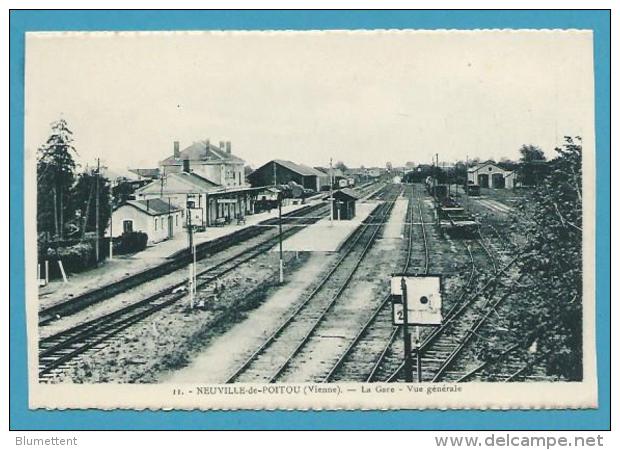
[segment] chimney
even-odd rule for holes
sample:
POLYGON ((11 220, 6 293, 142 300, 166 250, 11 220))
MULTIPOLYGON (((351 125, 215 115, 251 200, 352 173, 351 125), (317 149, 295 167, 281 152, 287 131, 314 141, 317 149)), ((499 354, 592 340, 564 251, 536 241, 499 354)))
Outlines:
POLYGON ((183 162, 183 172, 190 173, 190 160, 188 159, 184 159, 183 162))
POLYGON ((180 156, 180 142, 178 141, 174 141, 174 146, 173 144, 174 151, 173 156, 178 159, 180 156))
POLYGON ((223 151, 225 150, 225 143, 224 141, 220 141, 219 144, 219 149, 223 151))
POLYGON ((231 141, 226 141, 226 152, 227 154, 231 154, 231 141))
POLYGON ((208 158, 210 145, 210 140, 208 139, 206 140, 205 151, 205 160, 209 159, 208 158))

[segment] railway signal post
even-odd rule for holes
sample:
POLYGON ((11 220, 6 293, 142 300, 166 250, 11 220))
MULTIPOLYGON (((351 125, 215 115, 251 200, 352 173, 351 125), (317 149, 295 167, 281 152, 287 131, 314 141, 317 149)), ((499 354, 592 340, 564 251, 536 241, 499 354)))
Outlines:
POLYGON ((420 275, 394 274, 391 280, 392 318, 395 325, 403 326, 404 360, 403 368, 406 382, 413 382, 411 338, 409 331, 409 325, 415 326, 415 333, 414 350, 416 357, 417 382, 422 382, 422 370, 420 332, 420 326, 441 325, 442 321, 442 299, 441 276, 437 275, 420 275))
POLYGON ((189 247, 191 259, 189 266, 189 271, 188 290, 190 297, 190 309, 194 309, 194 300, 196 293, 196 246, 193 231, 194 226, 202 226, 203 222, 202 208, 195 208, 195 201, 188 199, 186 204, 188 237, 189 241, 189 247))
MULTIPOLYGON (((404 353, 404 360, 405 382, 412 382, 411 348, 411 340, 408 327, 408 315, 407 292, 407 286, 405 278, 401 277, 401 287, 403 319, 403 325, 404 353)), ((419 352, 417 355, 419 361, 419 352)))

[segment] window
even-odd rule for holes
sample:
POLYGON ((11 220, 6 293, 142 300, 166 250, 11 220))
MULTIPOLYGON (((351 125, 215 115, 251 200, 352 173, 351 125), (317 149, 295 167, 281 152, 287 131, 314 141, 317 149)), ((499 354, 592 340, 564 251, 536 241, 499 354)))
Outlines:
POLYGON ((124 220, 123 223, 123 233, 129 233, 133 231, 133 221, 131 220, 124 220))
POLYGON ((176 225, 178 228, 179 222, 179 216, 177 213, 175 216, 176 225))
POLYGON ((156 217, 154 220, 154 230, 157 231, 158 227, 158 220, 156 217))

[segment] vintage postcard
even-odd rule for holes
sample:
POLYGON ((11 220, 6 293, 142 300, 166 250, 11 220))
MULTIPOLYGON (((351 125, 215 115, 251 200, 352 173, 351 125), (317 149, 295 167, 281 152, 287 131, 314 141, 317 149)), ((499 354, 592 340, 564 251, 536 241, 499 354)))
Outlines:
POLYGON ((30 408, 124 409, 560 409, 597 407, 594 270, 595 168, 593 37, 589 30, 378 30, 336 31, 247 31, 27 33, 25 60, 25 217, 30 408))

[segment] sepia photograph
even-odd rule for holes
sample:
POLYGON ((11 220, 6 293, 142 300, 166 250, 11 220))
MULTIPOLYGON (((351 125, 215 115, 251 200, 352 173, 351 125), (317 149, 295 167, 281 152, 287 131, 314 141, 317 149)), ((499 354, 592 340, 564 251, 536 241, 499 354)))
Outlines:
POLYGON ((358 30, 332 31, 27 32, 25 62, 25 129, 26 255, 30 404, 32 408, 339 409, 494 408, 584 408, 597 406, 594 279, 595 169, 593 34, 586 30, 358 30))

